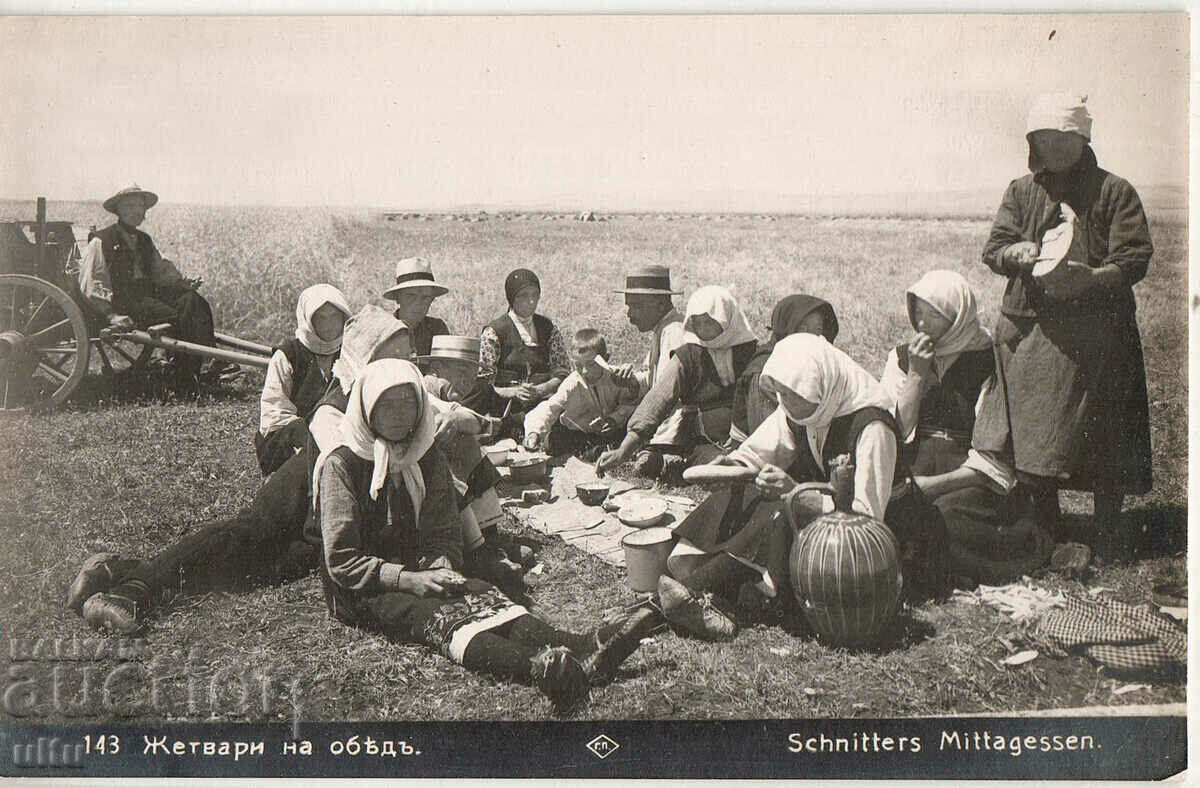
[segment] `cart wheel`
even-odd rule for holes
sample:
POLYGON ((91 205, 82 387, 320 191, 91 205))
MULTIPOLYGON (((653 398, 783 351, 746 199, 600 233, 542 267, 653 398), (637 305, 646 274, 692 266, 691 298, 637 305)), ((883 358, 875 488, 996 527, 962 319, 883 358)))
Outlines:
POLYGON ((82 310, 65 292, 47 281, 33 276, 10 274, 0 276, 0 410, 53 407, 61 404, 71 395, 86 373, 89 355, 89 341, 86 322, 82 310))

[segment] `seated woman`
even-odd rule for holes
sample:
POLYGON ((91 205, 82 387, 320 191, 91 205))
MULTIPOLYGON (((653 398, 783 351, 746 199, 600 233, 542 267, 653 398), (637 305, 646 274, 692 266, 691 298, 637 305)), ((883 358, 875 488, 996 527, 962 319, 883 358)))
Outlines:
POLYGON ((467 667, 506 680, 532 683, 563 710, 585 699, 593 682, 608 681, 654 622, 653 611, 644 607, 622 621, 588 634, 565 633, 540 620, 488 583, 463 577, 455 569, 462 557, 462 539, 455 492, 446 460, 435 444, 434 414, 416 366, 406 361, 386 360, 370 363, 355 381, 341 429, 340 446, 322 453, 313 476, 323 546, 322 579, 329 612, 343 623, 377 631, 397 641, 423 643, 467 667))
POLYGON ((707 639, 727 639, 737 632, 735 622, 708 604, 704 593, 756 579, 761 591, 786 603, 792 595, 786 561, 792 538, 783 518, 775 518, 777 499, 807 481, 827 481, 830 460, 848 453, 854 462, 854 511, 885 522, 894 533, 902 549, 905 592, 910 595, 938 594, 947 590, 944 565, 945 529, 937 512, 912 483, 899 452, 889 396, 868 372, 822 337, 797 333, 778 342, 760 375, 760 387, 777 398, 778 407, 741 446, 713 464, 740 465, 759 470, 752 491, 741 485, 714 493, 686 518, 674 532, 681 538, 668 559, 669 576, 660 577, 658 592, 666 619, 707 639))
POLYGON ((777 406, 775 399, 766 395, 758 386, 759 374, 778 341, 795 333, 806 333, 824 336, 832 345, 840 329, 832 304, 817 297, 803 294, 790 295, 779 301, 772 312, 770 328, 772 336, 771 341, 760 346, 739 378, 734 391, 730 432, 731 442, 740 443, 764 421, 777 406))
MULTIPOLYGON (((318 566, 319 531, 310 519, 311 472, 319 450, 336 443, 346 400, 326 397, 312 418, 313 440, 286 461, 263 484, 250 504, 230 518, 212 521, 189 533, 148 560, 108 553, 95 554, 86 561, 68 590, 67 604, 96 629, 109 629, 125 634, 139 631, 154 608, 176 594, 192 594, 234 586, 249 578, 271 580, 302 576, 318 566)), ((355 374, 364 365, 340 363, 346 359, 408 358, 411 352, 405 327, 381 310, 370 306, 348 321, 344 332, 342 357, 334 366, 334 376, 355 374), (387 320, 373 319, 376 311, 387 320)))
POLYGON ((684 341, 664 367, 658 379, 629 418, 626 435, 619 447, 602 453, 596 466, 601 470, 613 467, 628 459, 652 438, 662 421, 680 405, 686 417, 676 445, 651 445, 637 457, 635 469, 644 476, 675 476, 689 465, 707 461, 729 447, 731 408, 735 384, 756 351, 757 340, 735 299, 724 287, 710 286, 698 289, 688 300, 684 324, 687 331, 684 341), (665 461, 664 455, 674 455, 672 461, 665 461))
MULTIPOLYGON (((522 567, 510 559, 498 543, 496 527, 503 517, 495 487, 501 476, 473 436, 482 428, 481 417, 458 403, 441 400, 437 395, 453 393, 444 379, 428 376, 422 380, 436 415, 439 447, 446 456, 459 494, 459 507, 464 528, 463 538, 467 555, 465 565, 466 571, 515 591, 524 588, 522 567)), ((341 420, 353 382, 369 362, 380 356, 363 353, 362 348, 394 343, 397 351, 388 357, 410 359, 412 355, 408 327, 382 309, 369 304, 354 318, 354 333, 373 337, 373 343, 348 343, 333 368, 334 381, 313 416, 310 428, 321 450, 339 440, 341 420)), ((448 341, 445 335, 430 340, 440 345, 448 341)), ((309 539, 316 542, 318 534, 310 527, 309 539)))
POLYGON ((570 363, 564 338, 550 319, 536 312, 541 293, 539 277, 527 269, 516 269, 506 277, 504 288, 509 310, 483 328, 480 336, 479 385, 463 403, 480 414, 506 417, 505 429, 520 440, 524 415, 529 409, 555 392, 570 371, 570 363))
POLYGON ((943 515, 948 531, 950 571, 954 576, 978 583, 997 584, 1009 582, 1042 566, 1055 546, 1049 524, 1040 523, 1029 489, 1016 485, 1010 468, 970 448, 977 408, 985 390, 993 384, 995 365, 992 337, 979 323, 975 295, 961 274, 938 270, 927 273, 906 291, 908 315, 916 334, 909 343, 896 346, 889 354, 881 382, 896 404, 896 420, 903 442, 901 451, 912 470, 915 482, 943 515))
POLYGON ((255 450, 263 475, 268 475, 305 447, 309 439, 307 421, 329 385, 332 367, 341 347, 344 325, 351 312, 344 295, 332 285, 318 284, 305 289, 299 296, 296 311, 297 324, 294 337, 276 347, 267 368, 260 403, 260 424, 254 439, 255 450))

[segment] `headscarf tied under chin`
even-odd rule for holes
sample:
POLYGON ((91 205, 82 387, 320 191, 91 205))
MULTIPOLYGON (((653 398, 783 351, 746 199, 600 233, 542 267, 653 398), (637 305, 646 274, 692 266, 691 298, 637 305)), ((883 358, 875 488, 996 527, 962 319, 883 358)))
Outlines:
MULTIPOLYGON (((845 353, 831 345, 824 337, 800 333, 779 340, 759 377, 769 379, 777 389, 785 388, 817 406, 816 412, 804 418, 797 418, 788 411, 788 416, 793 421, 808 428, 826 428, 834 419, 867 407, 890 411, 893 404, 886 392, 875 378, 845 353)), ((784 400, 779 397, 780 406, 787 412, 784 400)))
POLYGON ((534 272, 528 269, 520 268, 514 270, 507 275, 504 285, 506 300, 511 307, 518 293, 523 289, 531 285, 536 287, 540 290, 540 280, 534 272))
POLYGON ((342 343, 342 333, 332 340, 324 340, 317 333, 312 323, 313 316, 322 306, 329 304, 341 311, 346 318, 350 317, 351 311, 344 295, 338 288, 328 284, 318 284, 307 288, 300 293, 296 309, 297 326, 294 337, 306 348, 317 355, 330 355, 338 350, 342 343))
POLYGON ((914 322, 914 298, 918 298, 932 306, 936 311, 951 322, 947 332, 934 343, 935 362, 939 377, 950 368, 961 353, 989 348, 993 343, 991 334, 979 323, 976 297, 964 277, 956 272, 945 270, 934 270, 926 273, 906 291, 907 306, 910 322, 914 322))
POLYGON ((399 333, 408 331, 407 325, 376 305, 367 305, 348 321, 344 329, 341 354, 332 367, 332 374, 338 380, 343 393, 349 393, 352 385, 364 367, 374 359, 374 354, 382 343, 399 333))
POLYGON ((314 468, 313 479, 313 500, 316 507, 320 475, 329 456, 338 446, 346 446, 361 459, 373 461, 374 468, 370 486, 370 496, 375 501, 390 477, 394 486, 405 485, 412 502, 415 516, 419 517, 425 493, 424 479, 418 463, 433 444, 435 437, 434 413, 422 386, 422 374, 411 362, 394 359, 384 359, 369 363, 353 383, 346 411, 341 423, 340 443, 320 455, 314 468), (376 434, 369 421, 374 408, 384 392, 399 386, 408 386, 415 394, 417 421, 408 437, 401 441, 389 441, 376 434))
POLYGON ((706 315, 715 320, 722 328, 722 332, 715 339, 704 341, 690 330, 685 331, 684 342, 698 344, 706 348, 712 358, 722 385, 731 385, 735 379, 732 355, 732 347, 757 339, 744 314, 731 293, 725 288, 718 286, 708 286, 697 289, 686 303, 685 323, 694 316, 706 315))

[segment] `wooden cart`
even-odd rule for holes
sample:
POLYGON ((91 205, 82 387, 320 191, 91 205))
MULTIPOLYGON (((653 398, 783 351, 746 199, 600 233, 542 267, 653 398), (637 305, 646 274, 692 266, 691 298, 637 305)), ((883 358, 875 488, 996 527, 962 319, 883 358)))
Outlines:
POLYGON ((0 221, 0 410, 55 407, 68 399, 86 375, 93 360, 99 373, 109 375, 144 367, 155 348, 233 362, 247 367, 266 368, 272 348, 216 331, 217 346, 211 347, 175 339, 171 324, 153 325, 144 330, 119 331, 108 327, 104 318, 91 309, 79 291, 77 276, 80 259, 89 237, 66 221, 46 221, 46 199, 38 197, 35 221, 0 221))

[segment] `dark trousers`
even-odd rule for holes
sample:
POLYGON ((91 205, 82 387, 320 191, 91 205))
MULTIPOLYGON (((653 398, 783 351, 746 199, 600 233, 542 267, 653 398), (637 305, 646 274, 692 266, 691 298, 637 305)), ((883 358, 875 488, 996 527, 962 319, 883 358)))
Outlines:
MULTIPOLYGON (((310 507, 311 471, 316 458, 315 452, 306 450, 287 460, 263 485, 251 503, 232 518, 214 521, 183 537, 147 561, 143 561, 121 581, 144 587, 141 593, 149 598, 138 600, 149 608, 162 599, 180 593, 193 593, 236 586, 247 578, 267 574, 273 563, 303 538, 310 507)), ((313 568, 317 565, 319 550, 313 546, 307 559, 313 568)))
POLYGON ((570 428, 557 421, 553 425, 546 439, 544 449, 549 455, 558 456, 563 454, 582 455, 598 447, 605 448, 614 446, 622 440, 625 434, 624 426, 599 433, 588 433, 570 428))
POLYGON ((307 424, 304 420, 295 420, 270 432, 265 437, 257 429, 254 434, 254 444, 256 455, 263 475, 266 476, 278 469, 299 450, 303 450, 308 444, 310 440, 307 424))
MULTIPOLYGON (((114 308, 117 312, 128 314, 140 329, 162 323, 171 323, 176 330, 179 339, 194 343, 211 346, 215 344, 213 315, 210 305, 203 297, 193 290, 185 288, 136 288, 130 293, 120 295, 114 298, 114 308)), ((199 371, 203 358, 190 354, 177 354, 175 361, 180 371, 195 375, 199 371)))

